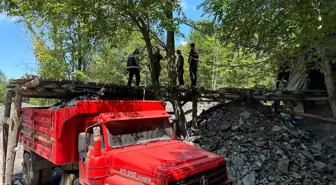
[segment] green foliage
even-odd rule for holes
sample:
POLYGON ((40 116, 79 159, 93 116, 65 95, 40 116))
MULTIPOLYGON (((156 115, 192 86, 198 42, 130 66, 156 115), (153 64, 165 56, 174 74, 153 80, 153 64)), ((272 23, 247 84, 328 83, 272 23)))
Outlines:
MULTIPOLYGON (((243 87, 245 88, 257 86, 272 87, 274 75, 274 70, 272 70, 272 66, 263 61, 267 59, 261 58, 257 58, 256 55, 246 56, 241 55, 239 51, 235 50, 232 44, 225 45, 217 39, 213 37, 204 36, 202 33, 195 31, 190 34, 189 43, 192 42, 196 43, 196 48, 200 55, 200 59, 198 68, 198 84, 203 87, 215 89, 221 87, 243 87)), ((186 83, 190 84, 189 72, 188 68, 189 64, 187 63, 189 50, 189 46, 183 46, 177 49, 180 49, 184 55, 185 61, 185 76, 186 83)))
MULTIPOLYGON (((148 55, 151 55, 153 43, 157 44, 168 51, 174 50, 174 43, 166 47, 164 37, 165 31, 178 31, 178 24, 176 24, 179 18, 172 17, 172 12, 182 13, 179 1, 159 1, 149 0, 139 1, 135 0, 119 1, 91 1, 79 2, 72 0, 61 1, 55 0, 42 1, 38 0, 25 1, 21 0, 5 0, 2 4, 2 8, 11 15, 23 17, 26 24, 36 39, 40 39, 48 41, 48 47, 57 53, 53 60, 58 60, 48 64, 57 63, 63 61, 67 66, 66 77, 73 78, 72 74, 76 74, 75 70, 83 71, 85 75, 88 66, 93 66, 97 62, 104 57, 97 56, 93 51, 93 47, 98 43, 105 42, 111 42, 116 37, 120 37, 127 39, 131 32, 137 31, 142 34, 142 38, 146 44, 148 55), (122 31, 123 35, 118 34, 122 31)), ((153 60, 151 57, 150 61, 153 65, 153 60)), ((64 77, 59 74, 55 75, 64 77)), ((41 65, 42 69, 45 66, 41 65)))
POLYGON ((293 1, 281 0, 277 1, 259 0, 252 1, 238 0, 205 0, 201 6, 207 14, 211 14, 214 18, 215 22, 219 25, 221 32, 228 42, 233 41, 239 45, 245 47, 244 51, 248 53, 255 52, 266 52, 280 60, 285 56, 296 55, 301 52, 304 52, 327 40, 327 35, 336 31, 336 25, 334 21, 336 18, 336 14, 334 8, 336 5, 336 1, 332 0, 317 1, 313 0, 301 1, 293 1))
MULTIPOLYGON (((335 22, 336 18, 336 0, 327 0, 319 1, 313 0, 297 1, 279 0, 275 1, 263 0, 255 0, 251 1, 241 0, 205 0, 201 6, 207 14, 214 16, 214 24, 218 32, 222 33, 221 37, 228 43, 233 43, 243 49, 243 53, 246 55, 260 54, 264 56, 268 56, 268 61, 276 68, 290 57, 297 57, 293 64, 296 65, 304 66, 311 62, 316 62, 316 66, 324 73, 325 81, 328 92, 330 105, 333 113, 333 117, 336 117, 336 102, 335 98, 336 90, 334 79, 331 77, 333 74, 330 62, 335 62, 335 57, 333 51, 335 47, 336 26, 335 22)), ((300 70, 305 71, 307 68, 302 66, 300 70)))
MULTIPOLYGON (((45 77, 111 83, 126 84, 127 74, 124 70, 126 65, 127 57, 136 47, 141 49, 142 68, 141 73, 141 85, 150 84, 150 65, 152 61, 149 55, 153 46, 159 46, 168 52, 166 34, 168 30, 178 32, 178 24, 184 20, 179 1, 165 2, 152 0, 100 1, 91 1, 79 2, 72 0, 49 0, 45 1, 37 0, 26 1, 20 0, 5 0, 1 7, 10 14, 23 17, 27 27, 34 36, 34 48, 39 65, 39 75, 45 77), (171 17, 171 11, 177 12, 178 17, 171 17)), ((273 86, 277 63, 283 56, 296 52, 306 38, 318 38, 333 26, 323 25, 321 29, 300 27, 305 20, 301 15, 310 17, 309 24, 318 25, 322 22, 312 17, 317 15, 310 6, 303 5, 306 9, 301 12, 300 3, 283 1, 271 2, 264 0, 249 1, 237 0, 205 0, 202 6, 206 13, 211 13, 216 20, 215 24, 205 21, 195 23, 198 27, 217 37, 207 37, 196 31, 191 34, 189 40, 195 42, 201 56, 198 70, 199 84, 208 88, 233 87, 273 86)), ((168 63, 172 62, 170 55, 166 60, 162 61, 161 85, 168 85, 169 80, 168 63)), ((187 56, 189 51, 188 47, 182 45, 181 49, 185 56, 185 83, 190 84, 187 56)), ((325 15, 330 11, 326 9, 321 16, 331 23, 331 18, 325 15)), ((328 7, 332 1, 327 0, 328 5, 317 2, 316 7, 328 7)), ((164 57, 167 52, 162 52, 164 57)))
POLYGON ((145 45, 141 39, 141 33, 137 32, 133 32, 127 39, 123 39, 105 40, 100 41, 94 48, 92 60, 87 70, 87 76, 89 77, 89 81, 92 81, 105 83, 126 84, 128 76, 127 72, 125 71, 127 62, 127 58, 136 48, 140 48, 141 68, 141 85, 144 85, 145 81, 145 77, 148 76, 147 83, 148 84, 150 80, 149 69, 149 64, 148 57, 145 45))
POLYGON ((28 104, 33 105, 40 105, 41 104, 40 99, 34 98, 32 98, 28 100, 28 104))
POLYGON ((6 90, 6 86, 7 82, 5 74, 0 70, 0 104, 3 104, 5 102, 6 90))
POLYGON ((35 40, 33 43, 36 58, 39 63, 39 75, 43 77, 50 78, 63 79, 66 77, 67 69, 68 71, 67 66, 64 61, 60 60, 57 56, 57 51, 51 49, 41 40, 35 40))
POLYGON ((76 70, 75 70, 73 75, 71 76, 73 76, 73 80, 78 81, 87 81, 90 79, 86 76, 88 75, 85 75, 82 71, 76 70))
POLYGON ((61 100, 55 99, 49 99, 35 98, 31 98, 28 100, 28 104, 33 105, 35 105, 43 107, 49 107, 55 104, 61 100))

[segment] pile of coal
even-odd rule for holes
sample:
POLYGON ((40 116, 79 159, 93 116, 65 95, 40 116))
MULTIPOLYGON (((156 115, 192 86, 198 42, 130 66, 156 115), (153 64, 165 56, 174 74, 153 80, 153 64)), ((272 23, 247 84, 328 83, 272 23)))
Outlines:
POLYGON ((75 106, 76 105, 76 101, 81 100, 99 100, 103 99, 100 95, 94 94, 86 94, 84 95, 78 96, 74 98, 66 100, 61 101, 50 107, 49 109, 56 110, 63 108, 75 106))
POLYGON ((200 127, 197 129, 193 129, 192 138, 195 145, 207 150, 223 156, 227 159, 229 172, 229 178, 233 180, 234 184, 243 185, 265 184, 269 185, 306 184, 326 184, 331 185, 336 183, 336 139, 332 137, 327 137, 323 140, 315 141, 311 133, 300 129, 295 123, 288 122, 280 115, 274 113, 270 108, 265 106, 258 102, 247 104, 239 102, 232 102, 225 104, 220 104, 204 112, 200 115, 198 120, 200 127))

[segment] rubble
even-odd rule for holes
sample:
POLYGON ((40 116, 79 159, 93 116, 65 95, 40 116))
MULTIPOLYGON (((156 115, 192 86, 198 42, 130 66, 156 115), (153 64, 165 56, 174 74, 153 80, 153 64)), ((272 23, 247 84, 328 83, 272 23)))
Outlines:
POLYGON ((225 104, 220 104, 205 111, 199 116, 198 121, 199 128, 195 129, 191 132, 194 144, 204 149, 221 155, 228 159, 229 178, 233 180, 235 184, 247 185, 258 184, 284 184, 325 184, 330 185, 335 184, 336 170, 336 147, 335 138, 328 138, 316 141, 311 132, 301 129, 294 123, 288 122, 280 115, 274 113, 270 108, 265 106, 258 102, 246 103, 235 101, 225 104))

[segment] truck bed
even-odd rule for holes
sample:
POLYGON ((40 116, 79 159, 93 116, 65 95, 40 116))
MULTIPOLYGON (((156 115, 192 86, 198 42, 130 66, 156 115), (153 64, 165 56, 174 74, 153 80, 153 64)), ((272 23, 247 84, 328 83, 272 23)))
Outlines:
POLYGON ((24 150, 28 151, 32 151, 53 163, 56 165, 63 165, 75 163, 78 161, 77 143, 79 133, 84 132, 87 124, 92 123, 95 117, 102 113, 111 112, 133 112, 142 111, 165 110, 165 104, 157 101, 116 101, 94 100, 89 100, 85 101, 81 100, 76 102, 76 105, 69 107, 56 110, 45 108, 22 108, 21 120, 22 124, 19 141, 24 145, 24 150))

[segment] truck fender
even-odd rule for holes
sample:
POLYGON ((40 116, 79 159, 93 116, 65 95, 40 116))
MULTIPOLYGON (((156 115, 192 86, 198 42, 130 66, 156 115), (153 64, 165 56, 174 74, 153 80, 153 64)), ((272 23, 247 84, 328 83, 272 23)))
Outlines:
POLYGON ((109 177, 105 179, 104 185, 144 185, 143 183, 139 182, 129 179, 123 177, 118 175, 114 175, 114 176, 109 177))

